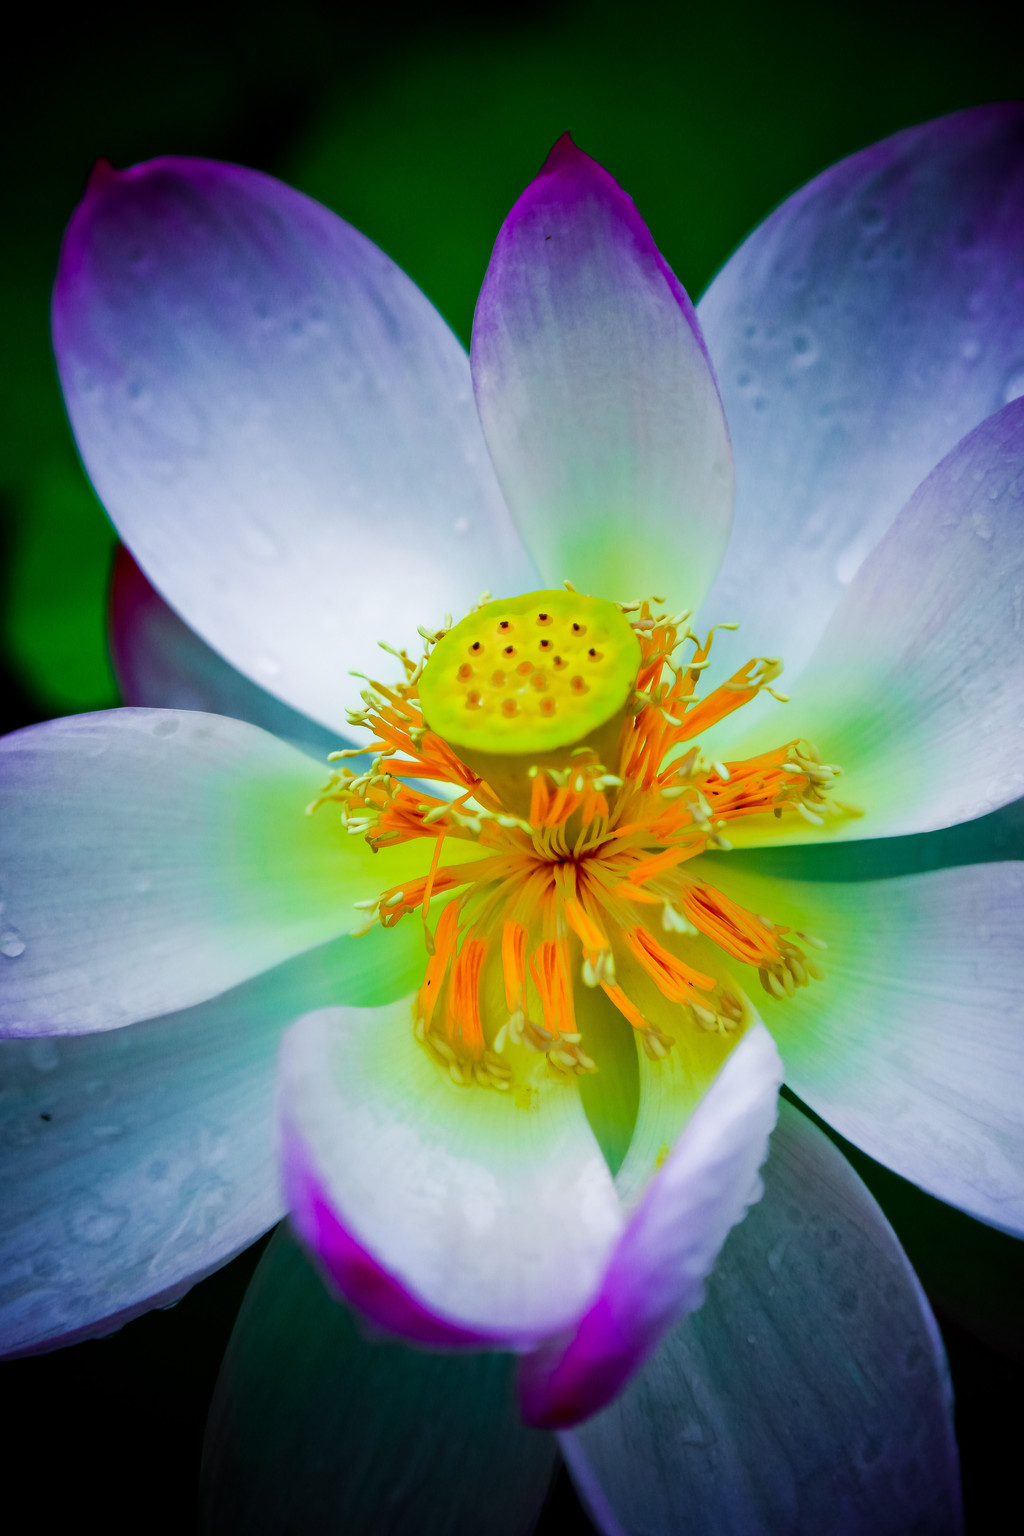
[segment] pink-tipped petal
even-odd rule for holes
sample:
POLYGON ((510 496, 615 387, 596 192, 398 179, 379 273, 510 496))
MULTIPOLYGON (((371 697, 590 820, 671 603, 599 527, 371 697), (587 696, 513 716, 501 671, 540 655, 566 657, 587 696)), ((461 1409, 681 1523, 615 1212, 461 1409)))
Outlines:
POLYGON ((565 1427, 598 1411, 611 1400, 654 1350, 669 1326, 701 1304, 705 1281, 728 1234, 760 1194, 758 1170, 767 1153, 769 1135, 775 1123, 782 1072, 779 1055, 765 1027, 758 1023, 744 1036, 701 1101, 668 1158, 643 1194, 610 1259, 597 1295, 568 1340, 559 1340, 523 1357, 520 1372, 520 1395, 525 1421, 541 1427, 565 1427))
POLYGON ((704 596, 722 556, 732 520, 733 472, 727 427, 695 313, 628 196, 604 169, 565 137, 556 144, 541 172, 518 200, 500 231, 476 308, 472 348, 474 386, 487 442, 509 505, 546 582, 567 579, 607 599, 659 592, 673 603, 694 606, 704 596))
POLYGON ((159 591, 197 632, 244 674, 326 726, 344 729, 345 707, 358 704, 359 684, 347 670, 376 671, 381 638, 418 647, 416 627, 468 609, 484 587, 518 591, 535 584, 495 482, 474 409, 468 360, 449 328, 411 281, 373 244, 325 208, 267 176, 237 166, 166 157, 92 183, 65 236, 53 305, 54 342, 68 411, 87 470, 117 528, 159 591))
POLYGON ((368 1309, 379 1325, 411 1339, 468 1343, 484 1339, 513 1348, 526 1347, 572 1323, 593 1295, 622 1225, 622 1207, 573 1085, 555 1081, 506 1093, 457 1084, 415 1038, 410 999, 384 1008, 320 1010, 296 1022, 283 1041, 280 1068, 281 1151, 286 1188, 296 1203, 296 1229, 335 1284, 368 1309))
POLYGON ((383 1333, 425 1347, 454 1349, 480 1349, 504 1341, 499 1331, 463 1327, 428 1309, 409 1289, 385 1269, 341 1221, 301 1137, 284 1121, 280 1128, 282 1184, 291 1224, 332 1288, 354 1306, 367 1321, 383 1333))

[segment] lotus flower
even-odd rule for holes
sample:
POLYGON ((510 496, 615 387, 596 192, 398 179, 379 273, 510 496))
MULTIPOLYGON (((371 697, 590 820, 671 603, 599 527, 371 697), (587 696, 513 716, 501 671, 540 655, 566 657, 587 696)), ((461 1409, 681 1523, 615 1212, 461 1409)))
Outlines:
MULTIPOLYGON (((1020 1231, 1019 865, 1001 862, 852 882, 780 874, 776 846, 905 837, 980 817, 1020 796, 1021 594, 1024 590, 1023 111, 993 106, 913 129, 845 161, 788 201, 740 247, 695 311, 623 190, 566 137, 501 228, 476 311, 471 363, 429 303, 377 248, 319 205, 251 170, 177 158, 96 174, 65 238, 54 302, 55 348, 72 427, 94 486, 153 587, 127 559, 114 582, 114 644, 127 700, 138 707, 33 726, 3 741, 3 1025, 12 1080, 5 1347, 20 1353, 98 1334, 180 1294, 279 1219, 270 1107, 278 1045, 277 1144, 291 1223, 326 1279, 376 1330, 485 1364, 338 1341, 304 1309, 285 1348, 258 1278, 221 1413, 214 1501, 238 1497, 238 1423, 271 1443, 247 1461, 249 1511, 267 1508, 266 1479, 297 1486, 320 1441, 250 1404, 281 1405, 281 1381, 322 1406, 350 1355, 344 1444, 381 1443, 356 1482, 381 1496, 402 1433, 426 1456, 434 1500, 496 1530, 530 1527, 551 1446, 516 1425, 488 1360, 517 1355, 519 1404, 528 1423, 555 1428, 596 1521, 609 1532, 670 1528, 683 1508, 706 1530, 956 1530, 956 1478, 941 1346, 911 1271, 867 1193, 812 1124, 786 1106, 768 1152, 781 1076, 837 1130, 922 1187, 1006 1230, 1020 1231), (456 1379, 470 1418, 455 1470, 434 1454, 451 1430, 456 1379), (345 762, 326 779, 310 748, 345 762)), ((284 1294, 299 1271, 272 1246, 284 1294)))

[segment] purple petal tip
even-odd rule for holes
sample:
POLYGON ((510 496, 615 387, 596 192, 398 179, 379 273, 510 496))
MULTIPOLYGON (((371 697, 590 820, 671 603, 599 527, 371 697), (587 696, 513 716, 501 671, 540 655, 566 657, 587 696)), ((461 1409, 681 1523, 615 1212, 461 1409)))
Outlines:
POLYGON ((431 1310, 379 1262, 343 1224, 295 1132, 283 1126, 282 1159, 285 1189, 293 1229, 316 1260, 329 1286, 354 1306, 369 1323, 384 1333, 423 1347, 456 1350, 500 1347, 510 1341, 452 1321, 431 1310))
POLYGON ((90 174, 86 187, 87 194, 99 191, 112 181, 116 180, 120 174, 113 166, 109 159, 101 156, 95 163, 90 174))

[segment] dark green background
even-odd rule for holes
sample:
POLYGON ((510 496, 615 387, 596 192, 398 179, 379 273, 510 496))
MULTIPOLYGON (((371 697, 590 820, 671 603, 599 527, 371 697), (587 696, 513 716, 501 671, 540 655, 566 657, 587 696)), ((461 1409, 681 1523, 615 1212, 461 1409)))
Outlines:
MULTIPOLYGON (((238 160, 281 176, 328 203, 385 247, 416 279, 467 342, 475 296, 500 220, 565 128, 631 191, 662 249, 695 298, 741 238, 783 197, 837 158, 902 127, 969 104, 1024 95, 1021 28, 986 1, 957 10, 899 5, 550 3, 478 6, 398 3, 374 12, 301 0, 280 7, 258 0, 244 8, 102 9, 69 23, 47 16, 7 36, 0 311, 5 363, 0 374, 3 725, 10 728, 55 714, 117 703, 104 642, 103 597, 114 538, 79 468, 62 410, 48 345, 48 299, 62 228, 98 155, 123 165, 169 151, 238 160)), ((99 1515, 107 1532, 191 1532, 202 1421, 221 1351, 253 1260, 247 1255, 192 1293, 176 1310, 143 1318, 109 1341, 3 1367, 3 1399, 19 1433, 6 1441, 8 1489, 25 1480, 33 1501, 30 1529, 41 1533, 99 1515)), ((1019 1247, 953 1214, 859 1159, 924 1277, 945 1329, 957 1388, 970 1531, 1005 1529, 1001 1498, 1012 1497, 1021 1424, 1017 1401, 1021 1332, 1011 1321, 1023 1281, 1019 1247)), ((549 1532, 587 1528, 568 1487, 560 1484, 542 1527, 549 1532)))

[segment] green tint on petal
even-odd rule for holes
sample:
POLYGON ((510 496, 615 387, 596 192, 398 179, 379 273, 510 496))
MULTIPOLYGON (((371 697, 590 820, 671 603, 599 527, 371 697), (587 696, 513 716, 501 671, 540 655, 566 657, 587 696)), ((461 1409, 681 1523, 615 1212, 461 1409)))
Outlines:
POLYGON ((498 1353, 461 1355, 419 1352, 399 1344, 367 1341, 349 1310, 334 1300, 285 1228, 276 1233, 254 1276, 226 1353, 209 1420, 202 1481, 203 1530, 214 1536, 415 1536, 528 1536, 536 1521, 555 1467, 554 1437, 522 1427, 512 1394, 513 1357, 498 1353))
POLYGON ((519 1057, 535 1056, 532 1078, 519 1071, 508 1092, 457 1084, 415 1036, 412 997, 382 1008, 325 1008, 300 1018, 284 1036, 279 1071, 282 1142, 286 1167, 308 1167, 332 1215, 384 1271, 441 1321, 491 1336, 531 1341, 570 1325, 591 1296, 621 1228, 623 1214, 607 1167, 584 1115, 574 1081, 558 1081, 539 1057, 523 1048, 519 1057))
POLYGON ((115 710, 59 720, 11 734, 0 743, 3 768, 0 846, 7 950, 0 976, 0 1026, 7 1035, 64 1034, 113 1028, 192 1006, 329 939, 352 931, 366 915, 353 905, 426 870, 431 849, 420 843, 375 856, 362 837, 347 835, 334 804, 305 814, 324 783, 328 770, 255 726, 217 716, 179 711, 115 710))
POLYGON ((690 868, 744 906, 783 926, 825 975, 788 999, 776 1000, 754 983, 759 1011, 779 1043, 789 1084, 809 1106, 855 1145, 935 1195, 1008 1232, 1024 1232, 1024 1204, 1020 1174, 1024 1145, 1020 1106, 1024 1099, 1024 928, 1024 864, 1012 862, 965 866, 898 878, 847 883, 793 881, 752 872, 723 855, 696 860, 690 868), (803 942, 801 931, 827 943, 823 951, 803 942))
POLYGON ((602 598, 624 600, 661 594, 672 607, 695 607, 707 592, 728 541, 734 491, 732 452, 721 402, 692 304, 656 246, 632 199, 606 170, 563 134, 508 215, 498 234, 475 310, 471 352, 474 389, 487 444, 509 506, 543 578, 551 585, 566 579, 602 598))
POLYGON ((830 795, 860 807, 860 815, 826 816, 824 828, 811 827, 793 813, 732 824, 726 833, 734 846, 927 832, 986 814, 1024 794, 1020 746, 1024 656, 1020 633, 1024 564, 1024 399, 1017 398, 969 432, 919 486, 876 549, 864 561, 837 607, 811 660, 791 689, 791 703, 743 739, 716 731, 712 753, 727 763, 797 738, 811 739, 824 761, 843 770, 830 795))
MULTIPOLYGON (((635 1048, 639 1077, 636 1121, 628 1155, 617 1174, 616 1188, 627 1205, 664 1162, 676 1140, 744 1032, 743 1027, 725 1034, 702 1028, 684 1006, 668 1001, 631 955, 621 949, 616 952, 616 970, 620 985, 643 1015, 659 1027, 672 1042, 666 1058, 651 1060, 637 1038, 635 1048)), ((658 942, 690 966, 715 977, 735 994, 741 992, 723 968, 721 951, 707 941, 662 932, 658 942)))
POLYGON ((640 1053, 634 1029, 600 988, 577 987, 574 998, 577 1026, 582 1036, 581 1047, 596 1064, 598 1072, 579 1074, 577 1081, 585 1115, 613 1176, 617 1175, 626 1156, 634 1133, 640 1098, 640 1053))

